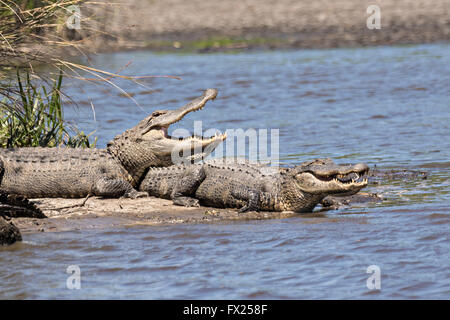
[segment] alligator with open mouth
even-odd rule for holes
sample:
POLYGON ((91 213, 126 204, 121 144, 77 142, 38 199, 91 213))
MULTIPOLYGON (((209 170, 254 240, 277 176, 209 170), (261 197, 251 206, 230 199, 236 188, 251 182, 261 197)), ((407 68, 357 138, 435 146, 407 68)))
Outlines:
POLYGON ((207 138, 193 136, 183 139, 172 139, 167 133, 169 125, 181 120, 188 113, 202 109, 207 102, 214 99, 217 95, 217 89, 207 89, 202 96, 175 110, 168 110, 156 111, 141 121, 134 127, 117 136, 109 143, 105 149, 75 148, 53 148, 31 147, 0 150, 0 190, 8 194, 17 194, 32 198, 55 197, 77 198, 92 195, 106 197, 119 197, 123 196, 134 198, 148 195, 136 189, 149 167, 161 167, 173 165, 173 150, 191 150, 191 154, 184 151, 182 157, 176 157, 181 161, 194 162, 204 158, 220 143, 226 138, 226 134, 220 134, 207 138))
POLYGON ((196 164, 180 164, 163 168, 150 168, 140 186, 140 190, 154 196, 173 200, 175 205, 192 206, 203 205, 222 208, 240 208, 239 212, 252 211, 280 211, 311 212, 317 204, 330 195, 339 195, 346 196, 354 194, 368 185, 365 176, 369 172, 369 167, 363 163, 352 165, 338 165, 330 159, 316 159, 291 168, 274 168, 246 161, 219 159, 196 164))

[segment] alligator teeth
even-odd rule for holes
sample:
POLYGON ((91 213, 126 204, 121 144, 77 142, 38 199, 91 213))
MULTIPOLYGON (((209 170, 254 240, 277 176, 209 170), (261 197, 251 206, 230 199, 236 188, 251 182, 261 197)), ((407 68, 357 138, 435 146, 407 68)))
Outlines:
MULTIPOLYGON (((209 137, 205 137, 193 135, 189 137, 185 138, 195 142, 197 141, 201 141, 206 142, 210 141, 219 140, 217 139, 225 140, 227 136, 226 134, 219 133, 215 132, 214 136, 209 137)), ((180 140, 185 140, 181 137, 177 139, 179 139, 180 140)))

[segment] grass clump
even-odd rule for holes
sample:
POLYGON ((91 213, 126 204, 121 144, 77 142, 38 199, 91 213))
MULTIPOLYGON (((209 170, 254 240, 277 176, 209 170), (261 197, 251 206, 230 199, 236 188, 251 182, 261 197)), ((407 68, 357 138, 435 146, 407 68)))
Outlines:
POLYGON ((53 147, 63 145, 71 147, 91 147, 96 144, 89 141, 89 136, 79 131, 64 121, 61 94, 61 85, 63 76, 61 66, 53 52, 58 52, 58 47, 68 46, 72 44, 52 34, 52 30, 56 30, 61 25, 65 25, 60 18, 67 16, 67 9, 72 5, 79 4, 83 1, 71 0, 0 0, 0 147, 6 148, 17 147, 53 147), (34 70, 33 64, 41 64, 56 68, 60 70, 59 76, 54 79, 38 74, 34 70), (31 82, 31 78, 36 79, 47 85, 38 85, 36 80, 31 82), (14 80, 13 69, 17 69, 17 76, 14 80))
POLYGON ((89 39, 107 35, 96 27, 95 17, 90 10, 98 6, 98 12, 105 13, 107 8, 114 7, 117 3, 105 1, 93 2, 82 0, 0 0, 0 147, 51 147, 63 145, 71 147, 94 147, 96 140, 89 142, 90 134, 86 135, 64 121, 63 116, 61 96, 61 84, 63 76, 96 83, 103 83, 114 86, 137 104, 131 96, 113 82, 117 79, 126 79, 142 86, 144 79, 158 77, 179 78, 170 76, 127 76, 96 69, 92 67, 68 61, 65 57, 76 55, 86 55, 85 49, 90 50, 89 39), (54 76, 47 70, 60 70, 59 76, 54 76), (76 20, 81 29, 76 29, 72 23, 76 20), (38 85, 37 80, 47 85, 38 85), (36 66, 45 66, 41 70, 36 66), (17 78, 13 75, 17 69, 17 78), (26 75, 23 80, 20 75, 26 75))
POLYGON ((17 90, 8 97, 7 104, 4 100, 0 105, 0 147, 4 148, 21 147, 52 147, 64 145, 70 147, 95 147, 96 137, 93 143, 88 140, 91 134, 87 135, 70 126, 64 121, 61 94, 61 87, 63 75, 60 73, 58 78, 53 82, 50 90, 44 85, 39 87, 31 81, 29 73, 26 73, 25 81, 21 79, 19 72, 17 72, 17 90))

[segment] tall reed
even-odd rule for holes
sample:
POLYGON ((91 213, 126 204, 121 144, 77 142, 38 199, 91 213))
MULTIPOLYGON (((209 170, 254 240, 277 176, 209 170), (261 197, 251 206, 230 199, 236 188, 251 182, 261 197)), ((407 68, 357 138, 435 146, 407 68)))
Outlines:
POLYGON ((95 146, 96 138, 93 143, 88 140, 91 134, 86 135, 64 121, 61 94, 61 87, 63 76, 62 71, 49 89, 44 85, 39 86, 31 81, 29 72, 25 74, 25 79, 21 79, 19 71, 17 71, 17 91, 10 94, 7 103, 0 103, 0 147, 6 148, 19 147, 51 147, 64 145, 71 147, 91 147, 95 146))

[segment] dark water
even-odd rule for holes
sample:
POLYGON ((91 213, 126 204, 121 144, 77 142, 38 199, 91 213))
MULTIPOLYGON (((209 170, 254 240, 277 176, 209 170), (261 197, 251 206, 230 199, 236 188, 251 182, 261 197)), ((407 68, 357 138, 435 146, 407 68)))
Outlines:
POLYGON ((96 131, 101 148, 116 134, 136 123, 152 110, 179 107, 208 87, 220 88, 219 97, 202 111, 190 115, 176 126, 192 130, 193 120, 203 120, 203 129, 280 128, 280 155, 283 162, 291 164, 318 157, 330 157, 340 162, 367 162, 371 167, 416 169, 430 172, 427 180, 387 181, 363 190, 383 194, 386 201, 336 211, 281 220, 257 221, 208 225, 179 225, 159 227, 140 227, 60 233, 25 234, 23 242, 0 250, 0 298, 192 298, 197 299, 258 298, 305 299, 328 298, 341 299, 450 298, 449 184, 450 154, 450 47, 446 45, 423 45, 407 47, 382 47, 378 48, 198 55, 159 55, 146 52, 132 52, 102 55, 92 60, 95 67, 116 71, 132 61, 122 74, 147 75, 166 74, 182 76, 183 80, 157 79, 145 82, 145 87, 129 82, 116 82, 119 86, 132 95, 140 107, 111 87, 92 85, 73 86, 66 82, 67 90, 79 107, 66 110, 66 117, 76 119, 80 127, 96 131), (66 267, 77 264, 81 271, 81 290, 66 289, 66 267), (366 272, 369 265, 378 265, 381 275, 381 290, 370 290, 365 284, 371 274, 366 272), (90 100, 94 103, 96 119, 94 123, 90 100))

